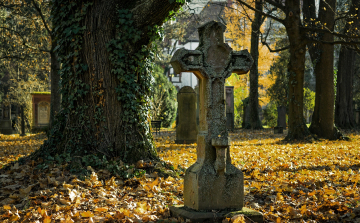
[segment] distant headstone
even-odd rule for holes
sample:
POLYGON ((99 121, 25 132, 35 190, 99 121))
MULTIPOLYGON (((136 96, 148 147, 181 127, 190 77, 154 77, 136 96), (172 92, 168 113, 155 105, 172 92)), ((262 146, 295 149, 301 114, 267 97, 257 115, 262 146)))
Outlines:
POLYGON ((277 127, 283 127, 281 128, 286 129, 286 107, 284 106, 281 106, 277 107, 278 116, 277 123, 277 127))
POLYGON ((49 125, 50 117, 50 110, 51 96, 50 92, 40 92, 36 93, 32 93, 33 116, 33 126, 37 128, 38 127, 45 127, 49 125))
POLYGON ((11 120, 11 106, 10 104, 8 105, 3 105, 2 112, 3 110, 2 115, 2 120, 11 120))
POLYGON ((13 134, 12 124, 11 117, 11 106, 10 104, 8 105, 3 105, 2 108, 2 116, 0 120, 0 133, 3 134, 7 135, 9 134, 13 134))
MULTIPOLYGON (((169 208, 173 214, 196 220, 196 216, 200 217, 198 212, 190 210, 192 209, 206 211, 235 209, 240 211, 244 214, 248 213, 243 209, 244 203, 244 186, 243 173, 231 163, 230 150, 230 142, 226 125, 225 93, 225 81, 232 73, 243 74, 247 73, 252 65, 253 61, 247 50, 237 52, 232 51, 231 47, 224 43, 224 33, 226 26, 218 22, 212 21, 198 28, 200 39, 199 47, 195 50, 180 49, 176 51, 171 61, 171 63, 176 73, 185 72, 192 72, 199 78, 200 100, 200 121, 197 145, 197 162, 187 169, 184 178, 184 199, 185 209, 174 207, 169 208)), ((214 216, 211 212, 209 216, 214 222, 214 216)), ((258 212, 258 218, 262 217, 258 212)))
POLYGON ((38 105, 38 126, 47 126, 49 124, 50 112, 50 104, 42 101, 38 105))
POLYGON ((234 128, 234 86, 227 86, 225 87, 226 99, 226 113, 227 123, 227 127, 229 130, 233 130, 234 128))
POLYGON ((177 95, 178 109, 178 123, 176 127, 176 138, 175 143, 180 144, 189 144, 197 142, 198 127, 196 121, 196 93, 190 86, 186 86, 181 88, 177 95))
POLYGON ((250 107, 248 103, 244 102, 243 105, 243 117, 242 128, 246 128, 246 126, 250 125, 250 107))

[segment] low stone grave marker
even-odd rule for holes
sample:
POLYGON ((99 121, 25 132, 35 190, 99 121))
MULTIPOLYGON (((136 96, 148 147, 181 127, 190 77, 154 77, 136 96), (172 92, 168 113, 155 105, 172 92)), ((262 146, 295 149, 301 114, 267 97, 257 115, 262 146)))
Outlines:
POLYGON ((220 22, 211 21, 198 28, 200 40, 199 46, 194 50, 179 49, 175 53, 171 61, 171 63, 176 73, 185 72, 192 72, 199 78, 200 110, 200 118, 199 131, 197 139, 197 162, 187 169, 184 178, 184 206, 171 207, 170 210, 174 216, 180 216, 195 222, 198 221, 215 221, 236 212, 236 214, 243 214, 251 218, 253 221, 262 222, 263 218, 261 214, 244 207, 244 185, 243 172, 231 164, 230 149, 230 140, 228 136, 225 103, 225 81, 232 73, 243 74, 248 72, 253 63, 251 56, 247 50, 239 51, 232 51, 231 47, 224 43, 224 33, 226 26, 220 22))
POLYGON ((2 108, 2 113, 0 119, 0 133, 6 135, 13 134, 12 124, 11 115, 11 104, 7 104, 9 105, 3 105, 2 108))
POLYGON ((177 95, 178 109, 178 122, 176 128, 176 138, 175 143, 180 144, 189 144, 197 142, 198 127, 196 121, 196 92, 189 86, 185 86, 180 89, 177 95))

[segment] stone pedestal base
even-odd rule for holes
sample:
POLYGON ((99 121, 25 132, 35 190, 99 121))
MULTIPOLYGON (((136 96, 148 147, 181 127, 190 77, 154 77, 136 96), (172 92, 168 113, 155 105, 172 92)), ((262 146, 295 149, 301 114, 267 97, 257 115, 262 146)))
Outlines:
POLYGON ((263 222, 263 218, 262 214, 258 212, 245 207, 240 210, 236 211, 225 211, 227 210, 215 212, 207 211, 198 211, 185 207, 183 205, 179 206, 174 206, 170 207, 170 211, 173 217, 181 217, 185 219, 190 219, 191 222, 222 222, 223 219, 232 217, 239 214, 242 214, 249 219, 254 222, 261 223, 263 222))
MULTIPOLYGON (((213 165, 208 163, 204 164, 196 163, 187 169, 184 178, 184 206, 197 210, 212 210, 235 209, 241 209, 244 205, 244 190, 243 173, 230 163, 225 164, 226 166, 226 172, 217 173, 213 165)), ((220 166, 219 169, 223 164, 215 165, 216 166, 220 166)))
POLYGON ((12 124, 11 120, 0 120, 0 133, 5 135, 9 135, 13 134, 13 132, 11 124, 12 124))

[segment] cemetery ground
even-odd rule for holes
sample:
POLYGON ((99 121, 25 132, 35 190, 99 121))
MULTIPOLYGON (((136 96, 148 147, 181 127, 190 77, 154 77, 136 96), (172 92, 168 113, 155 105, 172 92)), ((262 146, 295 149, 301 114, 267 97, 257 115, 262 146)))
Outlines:
MULTIPOLYGON (((175 144, 175 131, 162 131, 160 135, 155 135, 155 141, 160 158, 168 165, 166 170, 162 162, 148 163, 141 162, 131 166, 122 165, 122 169, 128 173, 136 176, 128 179, 112 175, 106 170, 93 171, 91 167, 87 167, 92 174, 84 179, 69 173, 65 166, 50 164, 46 166, 39 161, 34 161, 23 164, 13 163, 6 170, 5 165, 36 150, 46 138, 45 134, 31 135, 24 137, 0 135, 0 222, 155 222, 179 222, 184 220, 170 217, 168 207, 172 205, 183 204, 183 171, 196 161, 196 144, 175 144)), ((360 222, 360 146, 360 132, 346 132, 351 141, 333 141, 321 140, 310 142, 287 143, 282 141, 286 133, 274 135, 271 129, 254 131, 250 130, 237 130, 230 134, 232 163, 243 171, 245 180, 245 206, 264 213, 265 222, 360 222)), ((240 218, 224 219, 224 222, 243 222, 240 218)))

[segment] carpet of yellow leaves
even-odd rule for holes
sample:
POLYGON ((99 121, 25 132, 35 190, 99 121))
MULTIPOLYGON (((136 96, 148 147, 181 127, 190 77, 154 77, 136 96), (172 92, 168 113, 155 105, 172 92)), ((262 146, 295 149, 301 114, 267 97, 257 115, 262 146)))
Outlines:
MULTIPOLYGON (((275 135, 269 130, 254 131, 246 130, 238 130, 230 134, 232 141, 231 151, 232 163, 244 172, 245 180, 245 203, 247 207, 260 211, 268 222, 360 222, 360 158, 359 135, 355 133, 348 134, 352 141, 331 141, 323 140, 310 143, 285 143, 281 141, 285 135, 275 135)), ((183 179, 170 177, 166 178, 158 177, 156 172, 137 178, 127 180, 111 175, 107 170, 101 170, 82 180, 66 171, 64 166, 50 166, 45 169, 36 169, 37 163, 33 162, 25 165, 13 164, 9 170, 0 169, 0 222, 102 222, 106 221, 133 222, 155 222, 162 219, 176 222, 182 220, 169 217, 168 205, 182 204, 183 179)), ((175 168, 187 168, 196 161, 196 144, 186 145, 174 145, 175 136, 174 132, 163 132, 154 138, 161 159, 173 164, 175 168)), ((4 165, 37 149, 45 139, 45 135, 39 134, 25 137, 0 135, 0 164, 4 165)))

